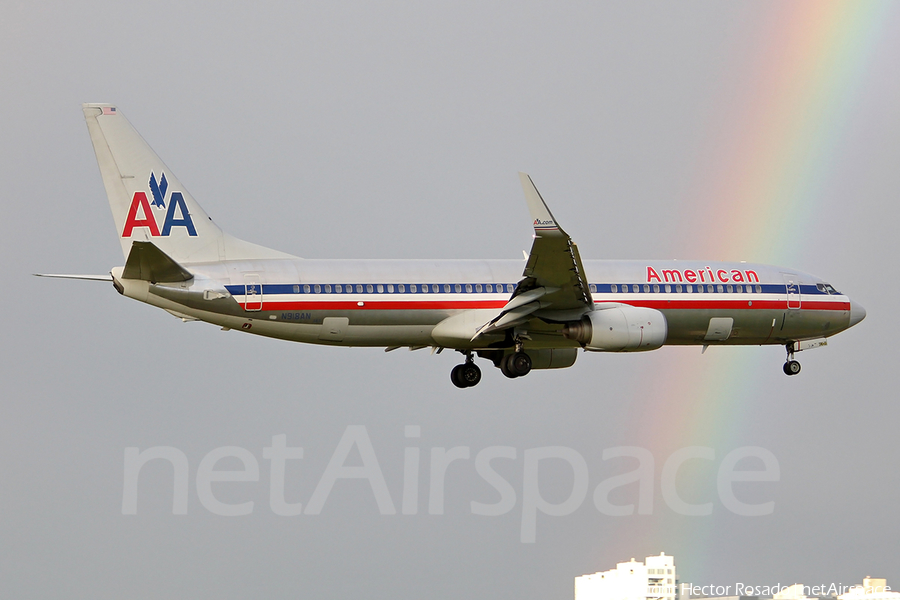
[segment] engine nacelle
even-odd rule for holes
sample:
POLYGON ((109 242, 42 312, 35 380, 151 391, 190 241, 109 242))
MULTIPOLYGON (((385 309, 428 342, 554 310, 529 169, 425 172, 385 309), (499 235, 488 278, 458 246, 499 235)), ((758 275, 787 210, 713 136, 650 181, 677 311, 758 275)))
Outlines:
POLYGON ((580 342, 587 350, 616 352, 623 351, 645 351, 657 349, 663 345, 667 336, 667 323, 664 315, 658 310, 647 308, 626 306, 596 310, 586 315, 579 321, 567 323, 562 332, 566 338, 580 342))

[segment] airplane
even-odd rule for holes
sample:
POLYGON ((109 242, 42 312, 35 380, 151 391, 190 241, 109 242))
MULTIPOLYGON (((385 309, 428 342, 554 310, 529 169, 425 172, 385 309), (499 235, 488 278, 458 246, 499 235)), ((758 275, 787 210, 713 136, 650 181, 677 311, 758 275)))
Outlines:
POLYGON ((203 321, 230 330, 307 343, 341 346, 423 349, 460 351, 465 360, 451 369, 451 382, 461 389, 476 386, 483 377, 474 357, 490 360, 507 378, 523 377, 533 370, 568 368, 581 352, 638 352, 655 350, 667 345, 719 346, 724 345, 782 345, 787 353, 783 373, 795 376, 801 369, 794 353, 826 345, 828 338, 859 323, 866 315, 864 308, 820 278, 789 268, 759 264, 669 260, 582 260, 576 245, 560 226, 528 175, 519 173, 534 231, 531 252, 522 260, 336 260, 306 259, 234 238, 219 228, 113 104, 89 103, 82 106, 126 263, 104 275, 41 275, 111 282, 120 294, 160 308, 185 321, 203 321))

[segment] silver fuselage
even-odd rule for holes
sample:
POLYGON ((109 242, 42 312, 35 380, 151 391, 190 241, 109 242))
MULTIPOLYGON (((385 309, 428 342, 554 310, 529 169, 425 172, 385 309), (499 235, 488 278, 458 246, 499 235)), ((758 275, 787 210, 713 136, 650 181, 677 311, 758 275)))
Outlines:
MULTIPOLYGON (((346 346, 444 346, 432 337, 432 331, 439 322, 465 311, 483 311, 486 318, 504 308, 522 274, 523 260, 344 260, 276 259, 184 264, 194 275, 193 280, 173 285, 121 278, 121 267, 111 272, 123 294, 159 307, 186 319, 197 319, 228 328, 291 341, 346 346)), ((685 261, 596 260, 583 262, 595 308, 613 303, 657 309, 664 314, 669 328, 665 344, 730 345, 784 344, 792 341, 825 338, 851 327, 866 314, 860 307, 817 277, 791 269, 758 264, 685 261), (726 340, 708 339, 711 318, 733 318, 733 327, 726 340)), ((560 321, 545 320, 527 332, 525 348, 576 348, 579 344, 562 336, 560 321)), ((486 341, 454 344, 459 349, 486 347, 486 341)))

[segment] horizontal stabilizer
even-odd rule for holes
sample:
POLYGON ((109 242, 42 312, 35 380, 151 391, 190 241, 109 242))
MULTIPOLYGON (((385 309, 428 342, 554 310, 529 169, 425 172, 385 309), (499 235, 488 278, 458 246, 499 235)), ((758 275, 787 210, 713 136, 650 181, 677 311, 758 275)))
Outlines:
POLYGON ((134 241, 121 276, 126 279, 135 279, 153 282, 172 282, 187 281, 193 278, 192 274, 166 254, 151 242, 147 241, 134 241))
POLYGON ((112 282, 113 278, 109 275, 91 275, 69 274, 47 274, 35 273, 34 276, 42 277, 55 278, 98 281, 112 282))

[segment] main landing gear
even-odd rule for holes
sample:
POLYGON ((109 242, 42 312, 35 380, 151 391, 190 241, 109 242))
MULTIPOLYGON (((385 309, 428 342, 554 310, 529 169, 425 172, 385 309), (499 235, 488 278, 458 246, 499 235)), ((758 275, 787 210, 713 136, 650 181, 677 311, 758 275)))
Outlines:
POLYGON ((502 358, 500 362, 500 370, 507 378, 514 378, 523 376, 528 374, 532 367, 532 361, 529 355, 521 351, 517 351, 502 358))
MULTIPOLYGON (((495 350, 490 356, 479 355, 485 358, 490 358, 506 377, 511 378, 521 377, 528 374, 532 368, 532 359, 528 354, 520 350, 504 355, 502 350, 495 350)), ((473 387, 480 382, 482 375, 481 370, 474 362, 472 352, 465 352, 466 359, 465 363, 457 365, 451 370, 450 377, 453 384, 459 388, 473 387)))
POLYGON ((451 371, 450 377, 452 382, 456 387, 461 388, 473 387, 480 382, 482 375, 480 368, 474 362, 471 353, 466 353, 466 363, 455 366, 451 371))
POLYGON ((794 342, 786 344, 786 350, 787 356, 786 361, 783 366, 783 371, 786 375, 791 376, 798 374, 801 369, 800 363, 794 359, 794 342))

